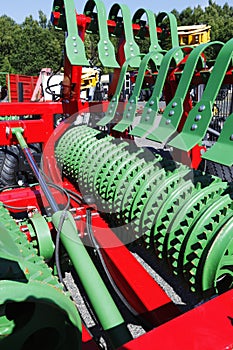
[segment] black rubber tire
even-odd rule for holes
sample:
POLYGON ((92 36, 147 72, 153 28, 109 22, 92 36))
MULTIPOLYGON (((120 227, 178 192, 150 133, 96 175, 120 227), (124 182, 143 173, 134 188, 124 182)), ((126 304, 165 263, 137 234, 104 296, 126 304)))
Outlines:
POLYGON ((18 184, 17 183, 17 177, 19 161, 19 149, 18 147, 13 145, 14 146, 6 146, 0 147, 0 187, 10 186, 18 184))
POLYGON ((212 175, 216 176, 220 178, 224 181, 226 181, 229 183, 233 182, 233 168, 232 166, 230 167, 217 163, 210 161, 207 160, 206 163, 206 172, 212 175))

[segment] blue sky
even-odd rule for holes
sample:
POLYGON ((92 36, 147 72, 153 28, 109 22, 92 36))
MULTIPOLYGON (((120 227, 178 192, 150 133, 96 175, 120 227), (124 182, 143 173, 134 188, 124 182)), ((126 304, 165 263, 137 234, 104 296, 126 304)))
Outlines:
MULTIPOLYGON (((50 18, 51 9, 52 9, 53 0, 9 0, 7 1, 1 1, 0 11, 0 15, 5 14, 12 18, 18 23, 22 23, 26 16, 31 15, 35 18, 33 19, 38 19, 38 11, 41 10, 50 18)), ((195 6, 200 5, 204 7, 208 5, 208 0, 165 0, 161 1, 159 0, 155 1, 147 0, 142 1, 140 0, 122 0, 121 3, 128 5, 131 11, 132 15, 138 8, 143 7, 147 9, 151 9, 155 13, 162 11, 170 11, 175 8, 180 12, 181 11, 189 6, 193 8, 195 6)), ((82 1, 78 0, 74 0, 77 12, 82 13, 86 0, 82 1)), ((110 8, 116 1, 108 0, 103 0, 106 6, 107 12, 108 12, 110 8)), ((215 0, 216 3, 222 6, 227 2, 230 5, 232 5, 232 0, 227 1, 225 0, 215 0)))

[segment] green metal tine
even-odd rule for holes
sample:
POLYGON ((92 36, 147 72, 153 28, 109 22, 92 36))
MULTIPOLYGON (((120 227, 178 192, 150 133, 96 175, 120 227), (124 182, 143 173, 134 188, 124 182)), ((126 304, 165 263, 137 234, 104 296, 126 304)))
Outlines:
POLYGON ((135 117, 136 110, 137 108, 138 100, 143 82, 144 80, 145 72, 148 66, 149 61, 152 60, 156 63, 156 59, 157 51, 155 52, 151 52, 145 55, 145 57, 143 58, 139 68, 138 73, 132 95, 131 96, 128 101, 124 111, 123 116, 121 120, 118 124, 113 127, 113 131, 114 130, 122 132, 126 130, 132 123, 135 117))
MULTIPOLYGON (((170 30, 171 38, 172 48, 179 47, 179 39, 177 25, 177 21, 175 16, 173 13, 165 12, 161 12, 156 18, 156 23, 157 27, 159 27, 164 19, 165 18, 167 17, 169 21, 170 26, 170 30)), ((183 53, 181 48, 176 52, 176 56, 175 59, 177 63, 181 61, 183 57, 183 53)))
POLYGON ((184 67, 175 95, 166 107, 159 124, 157 128, 153 130, 151 134, 147 135, 148 139, 160 142, 166 142, 171 135, 176 131, 184 111, 183 110, 183 104, 186 96, 193 76, 198 63, 201 61, 203 64, 201 56, 205 49, 211 46, 216 45, 224 45, 220 42, 213 42, 209 43, 202 44, 194 48, 189 55, 184 67))
MULTIPOLYGON (((136 58, 130 62, 130 66, 135 68, 139 67, 140 63, 140 56, 137 56, 140 54, 140 50, 134 39, 132 24, 131 15, 129 8, 125 5, 115 3, 111 8, 109 14, 109 19, 116 21, 117 26, 121 25, 122 27, 122 23, 124 27, 125 42, 124 47, 125 60, 126 59, 133 57, 136 58), (118 13, 121 11, 123 23, 118 21, 118 13)), ((117 27, 116 28, 116 33, 117 31, 117 27)))
POLYGON ((196 105, 190 112, 185 123, 181 133, 175 137, 172 141, 169 142, 169 145, 183 150, 188 151, 197 144, 201 142, 207 130, 212 117, 212 113, 213 105, 219 91, 228 68, 233 56, 233 39, 230 39, 221 49, 217 57, 212 71, 201 99, 196 105))
MULTIPOLYGON (((97 26, 99 31, 99 35, 100 39, 98 43, 98 50, 99 58, 104 67, 118 68, 119 66, 115 56, 115 50, 113 45, 110 40, 109 35, 107 21, 106 9, 104 3, 100 0, 88 0, 84 8, 84 14, 92 18, 92 21, 95 21, 93 14, 95 7, 97 11, 97 26)), ((92 23, 90 23, 91 28, 92 23)))
POLYGON ((61 17, 61 27, 63 30, 67 30, 68 35, 67 36, 65 42, 66 53, 69 60, 72 65, 83 66, 90 66, 89 62, 86 56, 84 44, 78 33, 75 5, 74 6, 74 1, 70 0, 64 0, 60 1, 54 1, 53 7, 55 11, 61 12, 62 16, 61 17), (64 4, 65 16, 64 20, 63 13, 63 6, 64 4), (64 24, 65 26, 67 28, 64 28, 64 24))
MULTIPOLYGON (((129 133, 134 136, 141 137, 145 135, 153 127, 159 108, 159 100, 162 94, 164 86, 169 69, 173 63, 176 67, 176 53, 180 51, 180 47, 176 47, 171 49, 167 52, 163 58, 161 65, 159 69, 154 88, 150 99, 146 102, 139 124, 129 133)), ((186 48, 185 46, 181 49, 186 48)))
POLYGON ((147 24, 149 29, 149 33, 150 43, 149 52, 156 51, 157 51, 157 56, 155 56, 156 64, 159 66, 161 63, 163 57, 163 53, 164 51, 159 44, 158 40, 156 24, 155 17, 154 13, 150 10, 139 8, 135 13, 132 20, 132 23, 138 24, 142 26, 141 27, 136 37, 143 39, 145 38, 145 25, 141 25, 142 19, 141 21, 141 17, 145 14, 147 18, 147 24))
POLYGON ((209 160, 228 166, 232 166, 233 164, 233 112, 231 115, 227 117, 220 135, 217 141, 209 150, 202 155, 202 158, 205 159, 209 160))
POLYGON ((123 86, 128 68, 132 60, 135 60, 135 57, 131 57, 126 60, 121 68, 120 75, 116 89, 116 90, 110 102, 109 103, 108 108, 105 115, 97 124, 99 126, 104 126, 111 122, 114 118, 118 107, 118 104, 120 96, 123 86))

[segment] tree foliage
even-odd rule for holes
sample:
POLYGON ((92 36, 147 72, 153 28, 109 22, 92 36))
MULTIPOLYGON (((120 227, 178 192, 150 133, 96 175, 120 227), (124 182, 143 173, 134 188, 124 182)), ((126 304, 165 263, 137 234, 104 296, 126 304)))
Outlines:
MULTIPOLYGON (((50 67, 55 71, 59 68, 64 47, 64 33, 60 31, 56 31, 42 11, 39 11, 39 20, 35 20, 32 16, 26 17, 22 24, 18 24, 11 18, 5 15, 0 17, 0 72, 5 72, 29 75, 37 75, 42 68, 46 67, 50 67)), ((218 40, 225 42, 233 37, 233 7, 226 4, 222 6, 219 5, 212 0, 209 0, 208 5, 204 8, 199 5, 193 8, 188 7, 179 13, 175 8, 172 12, 176 15, 178 25, 208 24, 211 25, 211 41, 218 40)), ((97 46, 98 40, 98 35, 88 34, 85 43, 88 57, 92 60, 94 64, 99 63, 97 46)), ((141 39, 140 45, 142 52, 144 47, 148 48, 148 42, 141 39)), ((117 46, 117 41, 113 44, 117 46)), ((2 78, 0 77, 0 85, 2 78)))
POLYGON ((19 25, 9 17, 5 16, 0 16, 0 71, 5 72, 29 75, 37 75, 42 68, 46 67, 50 67, 55 71, 60 65, 64 41, 64 33, 55 31, 55 30, 49 23, 45 14, 41 10, 39 13, 39 21, 34 20, 32 16, 26 17, 23 23, 19 25))

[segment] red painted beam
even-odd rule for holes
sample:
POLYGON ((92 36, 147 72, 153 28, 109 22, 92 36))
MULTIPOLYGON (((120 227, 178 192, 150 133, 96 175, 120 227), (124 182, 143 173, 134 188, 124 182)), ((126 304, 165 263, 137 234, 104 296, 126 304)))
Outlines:
POLYGON ((167 349, 182 350, 228 350, 233 349, 233 290, 231 290, 222 295, 215 298, 176 318, 136 339, 124 345, 119 349, 124 350, 135 350, 150 349, 163 350, 167 349))
POLYGON ((179 310, 157 283, 148 273, 116 236, 101 217, 94 216, 92 221, 94 234, 99 244, 107 266, 117 286, 128 301, 140 315, 154 325, 159 325, 175 317, 180 314, 179 310))

